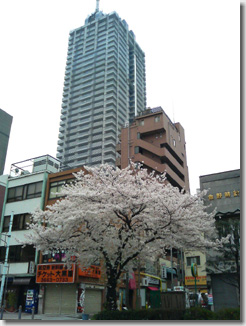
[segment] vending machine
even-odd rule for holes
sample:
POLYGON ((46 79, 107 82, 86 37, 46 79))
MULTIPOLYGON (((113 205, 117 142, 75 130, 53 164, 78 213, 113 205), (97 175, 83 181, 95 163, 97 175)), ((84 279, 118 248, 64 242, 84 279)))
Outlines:
POLYGON ((31 290, 27 290, 26 300, 25 307, 25 312, 28 313, 32 313, 32 310, 34 306, 34 312, 36 315, 38 308, 38 294, 37 290, 33 289, 29 289, 31 290))

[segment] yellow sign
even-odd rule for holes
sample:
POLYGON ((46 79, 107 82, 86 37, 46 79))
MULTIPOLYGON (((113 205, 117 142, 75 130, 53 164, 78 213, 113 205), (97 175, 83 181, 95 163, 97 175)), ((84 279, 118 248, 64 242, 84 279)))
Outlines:
MULTIPOLYGON (((196 284, 199 285, 207 285, 207 281, 206 276, 197 276, 196 279, 196 284)), ((190 277, 185 277, 185 285, 195 285, 195 277, 189 276, 190 277)))
MULTIPOLYGON (((224 193, 224 197, 226 198, 230 198, 231 196, 231 192, 229 191, 225 191, 224 193)), ((238 197, 240 193, 240 191, 236 190, 238 191, 234 190, 233 192, 233 196, 236 197, 238 197)), ((219 199, 223 198, 223 194, 221 193, 216 193, 216 198, 219 199)), ((208 197, 209 200, 213 200, 214 199, 214 195, 213 194, 209 194, 208 197)))

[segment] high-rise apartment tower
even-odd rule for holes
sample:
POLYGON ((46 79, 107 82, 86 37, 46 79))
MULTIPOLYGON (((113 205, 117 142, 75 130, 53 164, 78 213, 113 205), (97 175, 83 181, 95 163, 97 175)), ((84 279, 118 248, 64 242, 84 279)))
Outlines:
POLYGON ((1 176, 4 172, 4 169, 7 152, 8 145, 9 141, 10 133, 13 117, 1 109, 0 110, 0 174, 1 176))
POLYGON ((134 33, 128 29, 126 21, 121 19, 116 12, 105 14, 99 10, 99 1, 97 1, 96 11, 85 20, 85 25, 70 32, 64 86, 57 153, 57 158, 72 167, 84 165, 95 165, 103 163, 115 164, 117 154, 115 149, 122 126, 129 122, 133 121, 134 117, 146 108, 145 54, 136 42, 134 33))

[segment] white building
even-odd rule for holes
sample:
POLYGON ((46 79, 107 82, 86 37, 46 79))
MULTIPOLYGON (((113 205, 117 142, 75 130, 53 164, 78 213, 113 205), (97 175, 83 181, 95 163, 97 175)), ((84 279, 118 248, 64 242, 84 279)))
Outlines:
POLYGON ((37 289, 35 282, 35 267, 38 258, 36 250, 31 246, 24 247, 17 241, 23 241, 30 231, 27 228, 27 224, 30 220, 31 213, 38 207, 43 209, 44 205, 47 178, 49 173, 53 173, 59 171, 60 167, 60 162, 56 159, 48 155, 12 164, 10 174, 1 178, 6 181, 6 189, 3 203, 0 229, 1 233, 0 252, 0 262, 4 262, 6 250, 6 238, 9 228, 10 217, 13 211, 13 218, 12 231, 9 246, 8 265, 8 269, 3 300, 6 299, 6 309, 16 309, 21 305, 25 310, 26 293, 28 289, 37 289), (12 303, 7 299, 12 297, 12 303))

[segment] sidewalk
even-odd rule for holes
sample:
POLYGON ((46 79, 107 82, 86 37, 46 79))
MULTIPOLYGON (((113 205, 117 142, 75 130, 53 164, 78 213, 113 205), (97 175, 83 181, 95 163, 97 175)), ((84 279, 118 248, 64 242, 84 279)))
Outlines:
MULTIPOLYGON (((21 319, 19 319, 20 320, 47 320, 45 321, 51 320, 55 321, 56 320, 69 320, 71 321, 82 320, 82 316, 78 315, 68 315, 50 314, 36 314, 34 315, 34 319, 32 319, 32 315, 28 313, 22 312, 21 315, 21 319)), ((4 312, 3 316, 3 320, 18 320, 19 316, 18 313, 12 313, 4 312)))

